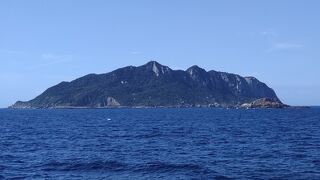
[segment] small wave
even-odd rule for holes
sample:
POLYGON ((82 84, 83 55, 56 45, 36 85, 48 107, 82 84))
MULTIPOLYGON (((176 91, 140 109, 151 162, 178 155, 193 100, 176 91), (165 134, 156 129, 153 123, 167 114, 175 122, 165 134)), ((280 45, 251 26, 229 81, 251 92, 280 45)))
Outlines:
POLYGON ((104 161, 82 162, 64 162, 52 161, 42 165, 42 170, 47 171, 104 171, 132 171, 136 172, 161 173, 173 172, 182 171, 189 171, 199 173, 201 174, 206 173, 206 169, 199 165, 195 164, 188 163, 182 164, 175 164, 164 162, 150 162, 142 164, 128 164, 116 161, 104 161))
POLYGON ((43 165, 43 170, 50 171, 91 171, 102 170, 115 171, 119 171, 124 170, 127 166, 126 164, 116 161, 103 161, 83 162, 61 162, 53 161, 43 165))
POLYGON ((150 132, 149 132, 136 135, 134 137, 139 139, 150 138, 158 137, 164 135, 158 130, 154 130, 150 132))
POLYGON ((163 162, 149 162, 151 163, 142 164, 137 166, 136 171, 155 172, 167 172, 184 171, 202 171, 203 169, 200 165, 194 164, 174 164, 163 162))
POLYGON ((150 133, 148 134, 144 134, 133 136, 136 138, 141 139, 145 139, 158 137, 162 135, 161 133, 150 133))
POLYGON ((1 180, 4 179, 17 180, 23 180, 27 178, 27 176, 12 176, 8 178, 9 177, 3 177, 3 179, 1 175, 0 178, 1 180))
POLYGON ((18 157, 11 155, 3 155, 1 156, 0 157, 2 159, 13 159, 18 157))
POLYGON ((216 180, 231 180, 233 179, 222 175, 219 175, 213 178, 216 180))
MULTIPOLYGON (((6 169, 7 167, 3 165, 0 165, 0 170, 2 171, 6 169)), ((0 179, 1 179, 1 178, 0 177, 0 179)))

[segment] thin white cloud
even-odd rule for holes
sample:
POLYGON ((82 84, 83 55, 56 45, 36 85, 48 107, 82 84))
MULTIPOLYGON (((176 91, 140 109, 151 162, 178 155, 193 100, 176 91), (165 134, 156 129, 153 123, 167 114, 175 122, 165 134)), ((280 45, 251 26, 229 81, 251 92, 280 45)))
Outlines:
POLYGON ((51 53, 45 53, 40 55, 40 58, 42 61, 43 62, 35 66, 33 66, 33 69, 37 69, 53 65, 57 64, 64 63, 73 59, 74 57, 71 55, 59 55, 51 53))
POLYGON ((279 35, 274 29, 270 28, 266 30, 260 32, 260 35, 264 36, 268 38, 275 38, 279 36, 279 35))
POLYGON ((304 45, 303 44, 295 43, 284 42, 282 43, 274 43, 267 51, 267 52, 271 52, 276 51, 285 50, 298 49, 304 47, 304 45))
POLYGON ((269 47, 266 51, 267 52, 277 51, 281 50, 285 50, 296 49, 304 47, 304 45, 299 43, 291 42, 281 42, 281 38, 279 33, 275 30, 272 28, 270 28, 260 32, 260 35, 266 38, 266 42, 269 47))
POLYGON ((53 59, 57 58, 57 56, 53 54, 49 53, 44 53, 46 54, 42 54, 41 57, 44 59, 53 59))

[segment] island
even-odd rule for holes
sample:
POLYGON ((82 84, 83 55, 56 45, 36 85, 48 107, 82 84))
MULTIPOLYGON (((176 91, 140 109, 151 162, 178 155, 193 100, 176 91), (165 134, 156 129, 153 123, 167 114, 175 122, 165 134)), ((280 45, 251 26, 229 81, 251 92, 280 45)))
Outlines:
POLYGON ((289 107, 281 102, 274 91, 264 83, 253 77, 243 77, 239 75, 230 73, 216 71, 212 70, 208 71, 195 65, 185 70, 174 70, 155 61, 151 61, 141 66, 129 66, 121 68, 105 74, 90 74, 74 80, 70 82, 62 82, 48 89, 35 98, 29 101, 18 101, 9 108, 123 108, 121 107, 138 108, 169 107, 222 107, 257 108, 282 108, 289 107))

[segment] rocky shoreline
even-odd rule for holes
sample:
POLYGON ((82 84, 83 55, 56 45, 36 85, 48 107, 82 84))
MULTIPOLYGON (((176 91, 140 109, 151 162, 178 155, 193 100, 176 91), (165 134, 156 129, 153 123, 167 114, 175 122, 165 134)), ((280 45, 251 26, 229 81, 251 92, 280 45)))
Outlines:
POLYGON ((193 105, 186 105, 164 106, 121 106, 119 105, 99 107, 89 106, 59 106, 41 107, 37 107, 37 108, 30 106, 19 105, 19 103, 9 107, 9 108, 14 109, 126 109, 124 108, 133 109, 144 109, 165 108, 215 108, 236 109, 262 109, 271 108, 275 109, 290 108, 309 108, 305 106, 303 107, 298 107, 290 106, 274 100, 266 98, 262 98, 249 103, 245 103, 241 105, 233 106, 223 106, 208 104, 210 105, 199 105, 201 104, 193 105))
POLYGON ((262 99, 258 99, 250 103, 245 103, 240 106, 242 108, 287 108, 291 106, 282 103, 278 101, 275 101, 271 99, 265 98, 260 98, 262 99))

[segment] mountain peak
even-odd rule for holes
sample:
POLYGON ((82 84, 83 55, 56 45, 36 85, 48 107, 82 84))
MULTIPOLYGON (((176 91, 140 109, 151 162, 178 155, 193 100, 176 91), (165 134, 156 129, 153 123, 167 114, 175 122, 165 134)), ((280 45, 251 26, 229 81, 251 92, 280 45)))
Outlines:
POLYGON ((150 61, 144 65, 148 70, 152 70, 157 77, 166 73, 170 72, 172 70, 169 67, 162 65, 156 61, 150 61))
POLYGON ((193 70, 204 71, 206 72, 206 70, 196 65, 194 65, 190 67, 187 69, 187 71, 193 69, 193 70))
POLYGON ((161 64, 156 61, 152 60, 148 62, 144 65, 147 66, 154 65, 154 64, 162 66, 161 64))
POLYGON ((200 66, 194 65, 192 66, 186 70, 190 75, 199 74, 205 74, 206 72, 206 70, 202 68, 198 67, 200 66))
POLYGON ((244 77, 244 79, 248 82, 246 83, 251 84, 255 81, 259 81, 254 77, 248 76, 250 77, 244 77))

